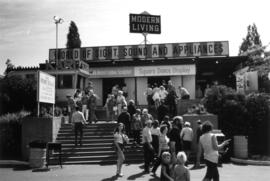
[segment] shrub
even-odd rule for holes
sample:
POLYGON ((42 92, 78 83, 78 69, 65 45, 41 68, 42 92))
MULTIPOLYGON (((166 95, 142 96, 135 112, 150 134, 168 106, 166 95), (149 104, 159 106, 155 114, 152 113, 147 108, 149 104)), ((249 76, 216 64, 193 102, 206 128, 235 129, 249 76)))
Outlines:
POLYGON ((19 158, 21 153, 21 122, 22 118, 28 115, 29 115, 29 113, 24 111, 22 111, 18 113, 9 113, 0 117, 0 157, 3 158, 19 158))

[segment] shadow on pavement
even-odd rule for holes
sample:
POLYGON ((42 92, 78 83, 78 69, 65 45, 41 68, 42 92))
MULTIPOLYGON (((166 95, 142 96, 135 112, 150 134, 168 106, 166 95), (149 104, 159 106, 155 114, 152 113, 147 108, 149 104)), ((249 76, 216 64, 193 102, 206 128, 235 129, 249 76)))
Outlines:
POLYGON ((127 180, 135 180, 140 177, 146 174, 148 174, 143 171, 142 172, 132 175, 127 178, 127 180))
POLYGON ((115 175, 109 178, 102 179, 101 181, 114 181, 118 179, 118 176, 115 175))

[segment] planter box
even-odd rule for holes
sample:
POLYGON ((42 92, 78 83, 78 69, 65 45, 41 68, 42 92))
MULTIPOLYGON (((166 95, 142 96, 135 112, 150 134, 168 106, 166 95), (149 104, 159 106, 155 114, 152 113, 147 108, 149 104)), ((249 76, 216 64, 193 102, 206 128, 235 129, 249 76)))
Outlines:
POLYGON ((234 156, 237 158, 248 158, 248 140, 247 136, 234 136, 234 156))

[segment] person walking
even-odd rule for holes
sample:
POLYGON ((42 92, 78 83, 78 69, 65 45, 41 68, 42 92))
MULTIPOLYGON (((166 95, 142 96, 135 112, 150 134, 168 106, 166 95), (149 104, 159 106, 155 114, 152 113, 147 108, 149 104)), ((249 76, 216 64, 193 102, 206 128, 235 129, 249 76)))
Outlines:
MULTIPOLYGON (((193 131, 191 127, 190 126, 190 122, 186 122, 184 123, 184 127, 181 131, 180 136, 183 142, 183 149, 187 156, 187 160, 189 158, 191 151, 191 145, 193 138, 193 131)), ((188 164, 188 160, 186 163, 186 167, 188 164)))
POLYGON ((116 151, 117 157, 117 165, 116 176, 122 177, 123 175, 123 173, 121 171, 124 160, 125 162, 124 147, 125 143, 129 142, 128 141, 128 139, 127 135, 124 134, 125 128, 123 123, 119 123, 114 131, 114 143, 116 151))
POLYGON ((202 136, 200 137, 199 144, 199 149, 197 155, 197 161, 199 164, 199 159, 202 152, 202 150, 204 154, 204 158, 207 168, 206 173, 203 179, 203 181, 209 181, 213 179, 213 181, 219 181, 218 163, 218 159, 219 155, 218 150, 223 149, 223 147, 229 144, 230 140, 226 140, 220 144, 218 145, 217 139, 215 135, 212 133, 213 127, 212 123, 209 121, 205 121, 202 125, 202 136))
POLYGON ((152 143, 151 126, 152 122, 150 119, 146 121, 146 125, 143 130, 142 135, 142 139, 144 154, 144 171, 145 173, 149 173, 150 162, 151 163, 153 159, 153 148, 152 143))
MULTIPOLYGON (((197 145, 196 150, 196 157, 199 149, 199 143, 200 137, 202 134, 202 125, 201 120, 197 120, 197 124, 196 135, 196 145, 197 143, 196 147, 197 145)), ((195 161, 194 168, 198 168, 200 164, 200 161, 199 163, 195 161)), ((198 160, 200 160, 200 158, 195 159, 198 160)))
POLYGON ((182 150, 182 146, 180 137, 180 133, 181 121, 184 119, 180 116, 177 116, 173 118, 172 128, 168 135, 170 136, 168 136, 170 140, 170 149, 172 156, 173 159, 176 160, 176 155, 177 157, 178 152, 182 150))
POLYGON ((79 142, 80 146, 82 146, 83 129, 83 125, 87 124, 83 114, 80 110, 81 109, 77 106, 76 105, 76 110, 72 115, 72 123, 74 128, 75 136, 75 146, 77 146, 77 137, 79 132, 80 137, 79 142))
POLYGON ((167 136, 168 129, 166 125, 162 125, 161 124, 160 129, 159 143, 158 158, 156 160, 152 169, 152 173, 155 175, 157 173, 155 173, 158 167, 161 163, 162 158, 161 157, 163 152, 169 152, 169 141, 170 141, 168 137, 167 136))

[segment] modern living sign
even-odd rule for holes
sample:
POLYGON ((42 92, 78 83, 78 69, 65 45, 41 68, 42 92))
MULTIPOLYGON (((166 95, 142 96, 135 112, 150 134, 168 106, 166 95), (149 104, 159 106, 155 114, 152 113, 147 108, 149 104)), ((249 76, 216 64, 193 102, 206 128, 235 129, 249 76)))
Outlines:
POLYGON ((143 14, 130 14, 129 17, 130 29, 130 33, 143 33, 156 34, 160 34, 161 32, 161 17, 157 15, 143 14))
MULTIPOLYGON (((93 61, 120 60, 118 61, 125 60, 142 59, 149 58, 177 58, 198 57, 221 56, 229 56, 229 45, 228 41, 213 41, 209 42, 201 42, 179 43, 156 44, 140 45, 134 45, 112 46, 90 47, 84 47, 76 50, 72 49, 58 49, 59 60, 63 61, 76 59, 87 61, 93 61)), ((49 49, 49 60, 55 61, 56 49, 49 49)))
POLYGON ((48 74, 44 72, 40 71, 38 71, 38 78, 37 101, 39 102, 55 104, 55 77, 48 74))

